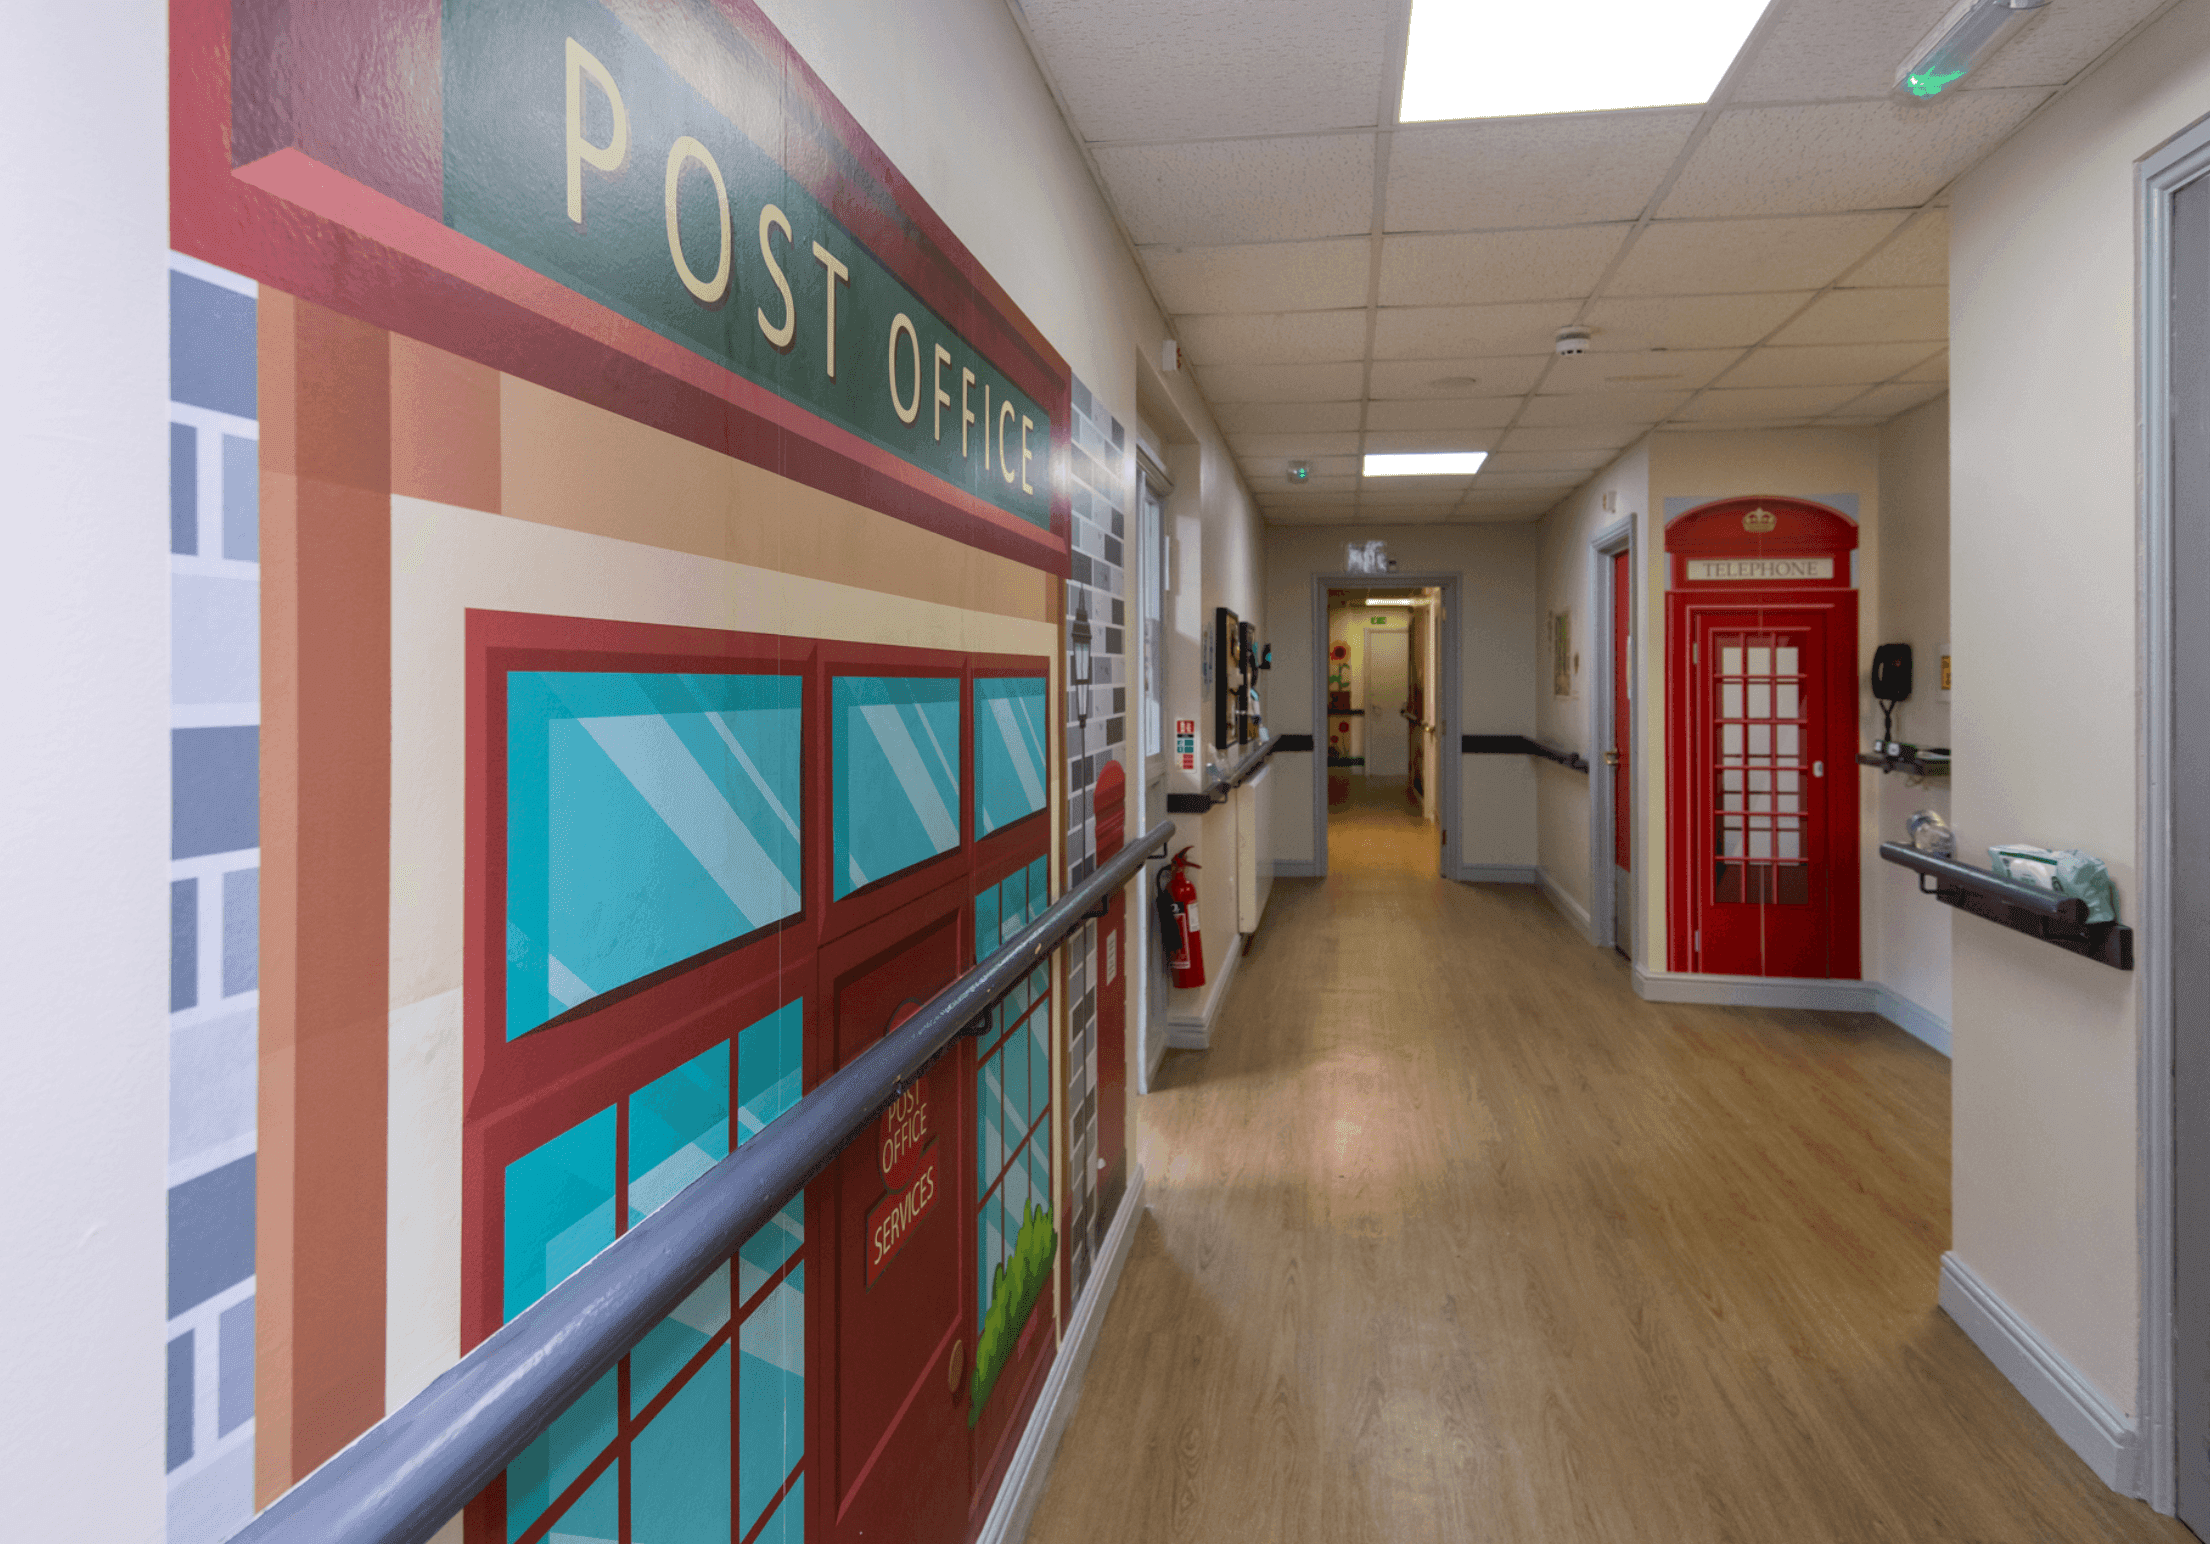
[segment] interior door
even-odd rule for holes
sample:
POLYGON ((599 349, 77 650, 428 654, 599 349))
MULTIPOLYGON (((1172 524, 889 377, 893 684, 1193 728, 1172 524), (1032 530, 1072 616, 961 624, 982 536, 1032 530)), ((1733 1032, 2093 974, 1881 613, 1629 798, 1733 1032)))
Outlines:
MULTIPOLYGON (((962 1039, 887 1113, 875 1140, 856 1142, 839 1156, 824 1187, 833 1193, 834 1375, 828 1462, 834 1538, 841 1541, 900 1539, 946 1544, 964 1535, 970 1492, 970 1439, 966 1397, 973 1338, 967 1308, 964 1198, 972 1186, 969 1044, 962 1039)), ((953 884, 824 949, 827 1006, 834 1026, 836 1065, 846 1064, 961 972, 962 887, 953 884)))
POLYGON ((1820 978, 1856 972, 1855 948, 1837 949, 1839 925, 1855 920, 1841 916, 1841 891, 1854 912, 1855 886, 1842 884, 1837 860, 1854 865, 1854 764, 1846 738, 1837 740, 1832 727, 1837 706, 1851 706, 1853 639, 1837 639, 1838 616, 1832 603, 1698 608, 1691 614, 1692 740, 1689 788, 1696 845, 1693 968, 1715 974, 1820 978), (1838 852, 1839 802, 1848 797, 1848 852, 1838 852))
POLYGON ((1365 640, 1365 665, 1366 773, 1369 778, 1403 779, 1408 775, 1407 744, 1402 716, 1409 692, 1409 633, 1401 629, 1367 628, 1365 640))
POLYGON ((1613 927, 1615 948, 1632 958, 1633 887, 1632 882, 1632 680, 1631 597, 1629 552, 1624 548, 1611 556, 1611 669, 1612 675, 1609 762, 1613 816, 1613 927))

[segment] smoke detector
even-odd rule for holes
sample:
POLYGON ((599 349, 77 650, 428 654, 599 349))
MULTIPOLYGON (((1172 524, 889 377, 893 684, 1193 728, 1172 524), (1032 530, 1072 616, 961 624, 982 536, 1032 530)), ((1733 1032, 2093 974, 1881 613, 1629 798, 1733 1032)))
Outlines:
POLYGON ((1587 352, 1591 335, 1589 328, 1578 326, 1568 326, 1558 330, 1555 339, 1555 351, 1560 356, 1573 356, 1587 352))

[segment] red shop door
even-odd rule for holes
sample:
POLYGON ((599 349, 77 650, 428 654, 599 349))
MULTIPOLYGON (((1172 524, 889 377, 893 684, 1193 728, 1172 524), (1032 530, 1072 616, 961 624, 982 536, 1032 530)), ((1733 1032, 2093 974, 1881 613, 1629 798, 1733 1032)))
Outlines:
POLYGON ((1682 870, 1689 883, 1689 969, 1703 973, 1796 978, 1854 978, 1858 973, 1854 592, 1836 591, 1825 597, 1726 604, 1677 594, 1674 647, 1686 643, 1685 675, 1686 784, 1676 804, 1687 816, 1682 870))
MULTIPOLYGON (((872 1137, 848 1147, 816 1190, 834 1194, 833 1404, 825 1416, 834 1539, 854 1544, 898 1540, 948 1544, 964 1535, 971 1487, 967 1376, 974 1350, 967 1312, 966 1198, 973 1184, 970 1100, 971 1048, 963 1039, 882 1119, 872 1137)), ((960 974, 963 884, 915 902, 823 949, 825 989, 839 1068, 960 974)))

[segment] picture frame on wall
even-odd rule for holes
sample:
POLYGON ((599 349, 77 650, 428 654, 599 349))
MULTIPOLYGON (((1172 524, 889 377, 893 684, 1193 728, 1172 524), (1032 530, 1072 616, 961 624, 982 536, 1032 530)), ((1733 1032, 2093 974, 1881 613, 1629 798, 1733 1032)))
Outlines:
POLYGON ((1571 611, 1565 610, 1550 614, 1549 629, 1552 656, 1553 696, 1569 699, 1573 692, 1573 657, 1571 611))

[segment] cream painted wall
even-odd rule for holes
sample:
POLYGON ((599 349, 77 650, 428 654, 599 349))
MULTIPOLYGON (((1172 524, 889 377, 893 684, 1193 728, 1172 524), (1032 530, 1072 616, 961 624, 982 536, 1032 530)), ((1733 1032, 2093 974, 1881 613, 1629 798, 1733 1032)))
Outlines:
MULTIPOLYGON (((1313 862, 1312 779, 1324 771, 1325 725, 1312 721, 1312 695, 1317 652, 1312 626, 1312 580, 1316 574, 1342 574, 1349 542, 1381 539, 1406 574, 1461 574, 1457 628, 1461 646, 1459 712, 1451 733, 1532 733, 1535 720, 1540 615, 1535 603, 1538 531, 1530 524, 1321 527, 1279 526, 1266 528, 1266 610, 1276 654, 1266 701, 1276 732, 1313 733, 1315 754, 1280 756, 1273 855, 1284 864, 1313 862)), ((1462 756, 1462 864, 1531 867, 1536 861, 1534 772, 1525 756, 1462 756)))
MULTIPOLYGON (((1951 251, 1952 637, 1959 668, 1951 707, 1956 754, 1955 823, 1966 855, 2004 839, 2083 848, 2109 862, 2124 914, 2139 898, 2138 707, 2135 162, 2210 108, 2210 0, 2184 0, 2025 127, 1956 186, 1951 251), (2062 597, 2062 626, 2017 602, 2031 592, 2062 597)), ((2140 980, 1966 917, 1954 923, 1953 1243, 1954 1253, 2123 1410, 2138 1409, 2140 1267, 2137 1066, 2140 980)))
POLYGON ((0 736, 0 854, 9 881, 0 893, 9 987, 8 1075, 0 1081, 0 1154, 12 1179, 0 1204, 9 1261, 0 1283, 0 1362, 14 1391, 0 1455, 11 1537, 149 1544, 164 1537, 164 1395, 169 923, 169 563, 167 535, 167 64, 165 8, 103 4, 33 9, 16 16, 17 49, 36 64, 12 83, 10 108, 36 148, 0 159, 7 236, 0 238, 0 327, 12 366, 0 379, 0 476, 11 549, 0 579, 6 733, 0 736))
MULTIPOLYGON (((1878 635, 1870 643, 1907 642, 1914 651, 1914 696, 1895 711, 1896 738, 1920 745, 1950 745, 1951 708, 1940 692, 1940 658, 1950 645, 1949 401, 1945 395, 1882 426, 1879 438, 1882 517, 1874 550, 1879 581, 1878 635)), ((1917 877, 1868 853, 1863 873, 1867 904, 1865 973, 1943 1024, 1951 1019, 1951 910, 1918 894, 1917 877)), ((1877 816, 1867 842, 1904 839, 1906 818, 1915 810, 1932 807, 1946 819, 1952 814, 1950 779, 1937 777, 1914 786, 1905 776, 1866 769, 1877 816)), ((1878 704, 1868 704, 1867 742, 1879 732, 1878 704)))
MULTIPOLYGON (((1597 535, 1624 521, 1637 522, 1650 505, 1650 446, 1647 437, 1628 449, 1540 522, 1539 621, 1562 609, 1572 614, 1572 633, 1585 664, 1572 697, 1556 697, 1546 660, 1537 683, 1537 736, 1549 745, 1582 754, 1593 765, 1590 774, 1579 773, 1550 762, 1537 762, 1538 818, 1538 864, 1554 886, 1582 910, 1578 922, 1586 926, 1592 899, 1590 803, 1594 790, 1609 777, 1598 754, 1607 741, 1595 719, 1599 696, 1593 674, 1600 656, 1599 636, 1607 626, 1590 545, 1597 535)), ((1637 617, 1634 637, 1641 639, 1645 625, 1637 617)))
MULTIPOLYGON (((1861 684, 1868 671, 1880 601, 1876 547, 1880 525, 1880 436, 1871 428, 1659 433, 1651 438, 1649 504, 1636 530, 1641 553, 1636 611, 1652 640, 1663 643, 1666 576, 1663 530, 1666 499, 1770 494, 1819 500, 1848 494, 1857 500, 1859 527, 1859 742, 1868 743, 1879 718, 1861 684)), ((1638 965, 1649 974, 1662 975, 1667 946, 1666 885, 1664 648, 1639 648, 1640 699, 1636 726, 1644 749, 1636 808, 1646 814, 1640 847, 1644 860, 1640 877, 1643 925, 1635 947, 1638 965)), ((1845 769, 1829 767, 1829 776, 1866 771, 1858 780, 1861 850, 1868 858, 1877 843, 1876 776, 1851 762, 1845 769)), ((1868 939, 1873 931, 1868 913, 1862 931, 1868 939)))

